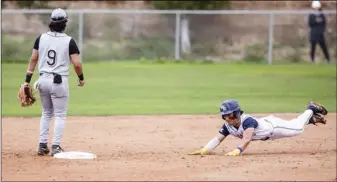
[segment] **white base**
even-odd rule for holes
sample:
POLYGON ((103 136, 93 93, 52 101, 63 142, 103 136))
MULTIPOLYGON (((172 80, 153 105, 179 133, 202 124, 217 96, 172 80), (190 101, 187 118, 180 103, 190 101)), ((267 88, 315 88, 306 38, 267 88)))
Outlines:
POLYGON ((68 152, 64 152, 58 153, 53 156, 54 158, 63 159, 93 159, 97 158, 95 154, 84 152, 74 151, 70 151, 68 152))

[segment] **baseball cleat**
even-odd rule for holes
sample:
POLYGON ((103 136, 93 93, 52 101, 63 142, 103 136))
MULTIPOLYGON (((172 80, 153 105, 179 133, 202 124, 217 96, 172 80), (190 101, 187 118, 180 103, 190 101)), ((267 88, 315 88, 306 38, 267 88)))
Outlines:
POLYGON ((40 143, 39 146, 38 151, 38 155, 42 156, 45 155, 49 154, 50 151, 46 143, 40 143))
POLYGON ((61 147, 60 145, 52 145, 52 149, 51 156, 53 156, 58 153, 64 152, 64 151, 61 147))
POLYGON ((309 123, 309 124, 313 124, 316 125, 316 123, 326 124, 326 121, 324 117, 320 115, 314 115, 310 118, 309 123))
POLYGON ((314 113, 314 115, 320 114, 325 115, 329 114, 328 113, 327 109, 322 105, 316 103, 312 101, 308 103, 308 107, 307 108, 312 110, 314 113))

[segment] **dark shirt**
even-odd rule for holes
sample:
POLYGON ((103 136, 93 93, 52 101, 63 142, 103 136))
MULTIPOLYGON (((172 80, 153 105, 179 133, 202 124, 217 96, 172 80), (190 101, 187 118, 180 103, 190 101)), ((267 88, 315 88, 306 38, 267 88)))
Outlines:
POLYGON ((326 16, 321 12, 312 12, 314 13, 310 13, 308 20, 308 24, 310 31, 310 39, 313 40, 320 40, 324 38, 324 34, 326 26, 326 16))

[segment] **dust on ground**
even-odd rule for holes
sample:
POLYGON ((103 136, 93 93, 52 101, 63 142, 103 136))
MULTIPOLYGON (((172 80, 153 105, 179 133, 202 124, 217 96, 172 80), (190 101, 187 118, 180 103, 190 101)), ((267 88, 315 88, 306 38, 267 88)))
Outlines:
MULTIPOLYGON (((36 150, 38 146, 39 132, 39 118, 28 118, 8 117, 2 118, 2 181, 39 180, 47 181, 52 180, 58 181, 63 180, 71 181, 80 180, 92 181, 113 180, 155 180, 159 181, 168 180, 243 180, 247 181, 278 180, 313 180, 317 181, 336 180, 336 114, 328 114, 327 119, 327 124, 318 126, 310 125, 306 126, 304 133, 296 137, 283 139, 274 141, 252 142, 243 156, 225 156, 226 153, 234 149, 241 141, 231 136, 218 146, 213 155, 201 156, 186 155, 204 145, 217 134, 222 122, 217 115, 155 115, 133 116, 85 117, 68 117, 62 144, 63 148, 67 151, 76 151, 91 152, 97 155, 98 159, 90 160, 74 160, 56 159, 49 156, 37 156, 36 150)), ((286 119, 291 119, 297 116, 293 114, 273 114, 286 119)), ((52 137, 53 126, 50 130, 49 145, 52 137)), ((262 114, 254 114, 254 116, 265 116, 262 114)))

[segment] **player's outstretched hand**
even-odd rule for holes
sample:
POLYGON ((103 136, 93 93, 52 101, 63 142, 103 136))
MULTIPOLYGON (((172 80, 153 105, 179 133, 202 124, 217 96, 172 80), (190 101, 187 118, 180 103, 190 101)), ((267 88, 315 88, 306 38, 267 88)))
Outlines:
POLYGON ((203 149, 200 149, 196 151, 189 153, 189 155, 204 155, 209 154, 209 151, 207 149, 201 148, 203 149))
POLYGON ((81 81, 80 79, 79 82, 78 86, 83 87, 85 83, 85 81, 83 80, 81 81))
POLYGON ((231 152, 229 152, 225 155, 228 156, 239 156, 241 153, 239 149, 236 149, 231 152))

